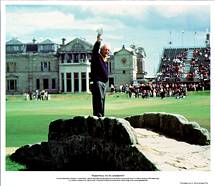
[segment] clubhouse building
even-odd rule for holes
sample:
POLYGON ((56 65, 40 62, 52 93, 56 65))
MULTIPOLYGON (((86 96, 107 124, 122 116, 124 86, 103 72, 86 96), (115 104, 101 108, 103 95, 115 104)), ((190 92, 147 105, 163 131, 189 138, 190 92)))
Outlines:
MULTIPOLYGON (((64 93, 85 92, 89 92, 90 78, 90 66, 93 44, 82 39, 76 38, 66 44, 64 37, 61 44, 55 43, 48 39, 47 39, 42 42, 38 42, 34 39, 29 43, 23 43, 17 39, 13 39, 7 42, 6 43, 6 94, 17 94, 36 91, 37 90, 46 90, 50 93, 64 93)), ((129 84, 134 80, 144 78, 145 70, 145 61, 146 55, 144 50, 142 47, 136 48, 134 46, 131 48, 126 48, 124 45, 121 49, 113 53, 108 60, 109 77, 108 88, 112 84, 117 87, 125 84, 129 84)))

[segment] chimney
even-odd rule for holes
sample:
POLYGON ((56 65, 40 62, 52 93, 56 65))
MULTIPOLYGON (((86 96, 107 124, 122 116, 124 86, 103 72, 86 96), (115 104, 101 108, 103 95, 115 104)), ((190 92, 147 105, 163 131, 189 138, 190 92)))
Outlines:
POLYGON ((36 43, 36 39, 34 37, 32 41, 33 41, 33 45, 34 44, 36 43))
POLYGON ((63 38, 62 39, 62 44, 64 47, 65 44, 65 40, 67 39, 63 38))

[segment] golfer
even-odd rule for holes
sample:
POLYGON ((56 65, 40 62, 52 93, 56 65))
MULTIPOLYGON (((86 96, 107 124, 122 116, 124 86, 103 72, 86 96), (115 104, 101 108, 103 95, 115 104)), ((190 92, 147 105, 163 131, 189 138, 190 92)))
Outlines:
POLYGON ((105 103, 106 83, 108 80, 108 70, 107 59, 109 55, 110 51, 110 47, 106 44, 104 44, 100 49, 102 38, 102 33, 98 33, 97 38, 92 51, 91 71, 91 80, 93 81, 92 90, 92 96, 93 114, 94 116, 103 117, 104 115, 105 103))

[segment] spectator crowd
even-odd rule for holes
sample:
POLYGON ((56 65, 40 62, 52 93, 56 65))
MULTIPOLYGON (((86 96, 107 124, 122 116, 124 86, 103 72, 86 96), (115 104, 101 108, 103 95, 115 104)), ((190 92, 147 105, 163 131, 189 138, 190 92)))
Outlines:
POLYGON ((142 97, 143 99, 151 97, 161 97, 162 99, 166 97, 170 97, 174 96, 177 98, 183 98, 187 96, 187 92, 190 91, 204 91, 205 89, 204 85, 200 83, 188 83, 190 84, 185 83, 181 83, 179 82, 175 83, 171 83, 161 82, 163 83, 157 82, 158 83, 152 82, 147 83, 138 85, 131 85, 133 84, 128 85, 128 84, 120 86, 120 92, 127 93, 129 98, 136 97, 134 98, 142 97))
POLYGON ((37 100, 50 100, 50 95, 47 90, 43 90, 39 91, 40 90, 35 90, 34 92, 30 91, 28 93, 24 93, 25 100, 29 101, 30 100, 34 100, 32 99, 37 100))
POLYGON ((157 81, 163 81, 167 82, 170 81, 174 82, 193 81, 201 81, 210 80, 210 49, 208 46, 207 48, 203 48, 183 49, 165 49, 164 51, 163 58, 162 56, 160 67, 157 79, 157 81), (188 56, 190 52, 192 52, 190 57, 188 59, 188 56))
POLYGON ((120 91, 127 93, 129 97, 140 97, 144 98, 153 97, 161 97, 161 98, 174 96, 177 98, 182 98, 186 97, 188 91, 204 91, 205 89, 210 90, 210 48, 209 47, 205 48, 188 48, 190 49, 182 48, 175 48, 165 49, 163 55, 157 77, 154 81, 147 83, 138 84, 122 85, 119 87, 120 91))

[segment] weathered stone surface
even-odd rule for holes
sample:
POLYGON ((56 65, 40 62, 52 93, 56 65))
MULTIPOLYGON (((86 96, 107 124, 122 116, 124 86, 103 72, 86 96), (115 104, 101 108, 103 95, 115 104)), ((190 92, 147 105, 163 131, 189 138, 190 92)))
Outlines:
POLYGON ((44 150, 41 145, 26 146, 19 149, 13 154, 11 155, 11 159, 22 164, 26 165, 29 170, 87 170, 89 171, 94 170, 132 171, 145 171, 158 170, 136 147, 138 143, 133 127, 131 127, 128 121, 118 118, 109 118, 87 117, 87 118, 78 116, 68 120, 57 120, 52 122, 49 127, 48 141, 47 146, 44 150))
POLYGON ((34 170, 47 170, 52 169, 53 162, 51 158, 51 155, 49 151, 48 143, 47 142, 43 142, 40 144, 36 144, 29 146, 31 145, 26 145, 16 150, 10 157, 11 160, 19 163, 25 165, 27 169, 31 170, 32 167, 34 167, 34 170), (51 168, 48 168, 49 167, 51 168))
POLYGON ((133 116, 124 119, 109 117, 110 118, 87 117, 79 116, 66 120, 58 120, 51 122, 49 127, 48 142, 42 142, 41 144, 29 145, 24 146, 15 151, 10 157, 13 161, 26 165, 28 170, 64 170, 113 171, 140 171, 163 170, 209 170, 210 153, 209 152, 210 146, 208 145, 209 141, 209 134, 207 130, 200 127, 198 123, 189 121, 181 115, 162 113, 144 113, 143 115, 133 116), (179 142, 173 139, 181 140, 179 142), (168 136, 174 139, 167 138, 168 136))
POLYGON ((209 133, 207 129, 201 128, 199 124, 195 122, 189 122, 186 118, 181 115, 177 114, 173 114, 160 112, 159 113, 153 112, 148 112, 150 113, 145 113, 142 115, 135 116, 131 116, 126 118, 125 119, 129 121, 131 125, 135 128, 144 128, 149 129, 162 134, 168 137, 187 142, 193 144, 204 145, 208 145, 210 142, 210 137, 209 133))
MULTIPOLYGON (((138 144, 135 147, 161 171, 201 171, 210 171, 210 145, 201 146, 199 145, 191 145, 191 144, 169 138, 152 131, 146 129, 138 128, 134 128, 138 140, 138 144)), ((18 148, 7 148, 7 155, 12 154, 18 148)), ((119 158, 120 161, 115 163, 122 164, 122 160, 119 158)), ((103 163, 101 167, 109 166, 103 163)), ((137 152, 135 158, 140 157, 137 152)), ((95 165, 91 164, 92 167, 96 168, 95 165)), ((81 170, 78 166, 76 170, 81 170)), ((25 158, 26 154, 24 154, 25 156, 21 158, 25 158)), ((97 161, 96 165, 99 162, 97 161)))
POLYGON ((136 147, 161 171, 183 171, 187 170, 196 171, 210 171, 210 145, 195 145, 169 138, 152 131, 140 128, 135 128, 135 132, 136 132, 139 144, 136 147))
POLYGON ((123 144, 131 145, 132 144, 136 144, 137 142, 136 135, 135 137, 133 129, 130 125, 129 122, 123 119, 117 118, 104 118, 92 117, 90 116, 86 118, 82 116, 77 116, 72 119, 66 120, 57 120, 50 123, 49 130, 48 139, 49 141, 54 140, 61 140, 63 137, 64 139, 68 137, 77 135, 95 137, 95 138, 104 140, 106 142, 110 142, 118 144, 118 145, 123 144))

